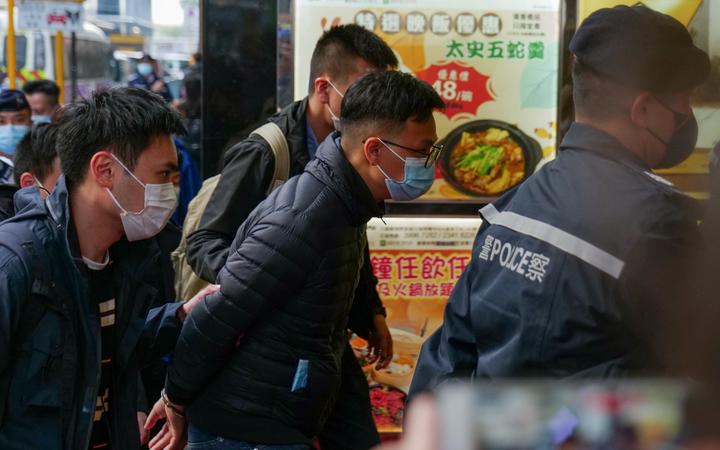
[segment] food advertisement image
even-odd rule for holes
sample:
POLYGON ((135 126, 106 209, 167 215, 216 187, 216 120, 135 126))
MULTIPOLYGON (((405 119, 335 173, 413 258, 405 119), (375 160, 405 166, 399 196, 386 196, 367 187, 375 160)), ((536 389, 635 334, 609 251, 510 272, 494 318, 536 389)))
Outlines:
POLYGON ((450 294, 463 271, 470 261, 472 244, 481 223, 481 219, 403 218, 385 218, 384 222, 375 218, 368 224, 368 236, 371 252, 371 264, 379 282, 378 289, 387 312, 387 322, 394 340, 394 354, 392 362, 386 369, 378 370, 367 362, 367 342, 358 337, 353 337, 351 345, 362 366, 370 384, 373 415, 380 432, 396 432, 400 430, 404 411, 404 405, 422 344, 442 324, 445 305, 450 294))
POLYGON ((373 31, 385 40, 395 52, 400 62, 400 70, 411 73, 433 86, 445 103, 445 110, 435 113, 438 137, 446 149, 438 162, 434 186, 418 201, 481 201, 499 196, 531 175, 542 161, 552 159, 555 154, 559 70, 560 0, 487 0, 482 2, 413 0, 407 1, 299 0, 296 12, 295 77, 295 94, 299 99, 307 91, 309 63, 314 43, 326 29, 337 24, 355 23, 373 31))

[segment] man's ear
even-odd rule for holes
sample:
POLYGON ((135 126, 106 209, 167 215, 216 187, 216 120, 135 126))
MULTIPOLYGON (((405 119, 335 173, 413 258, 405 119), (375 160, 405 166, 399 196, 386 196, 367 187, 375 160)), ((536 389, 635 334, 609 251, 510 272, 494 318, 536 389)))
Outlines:
POLYGON ((96 153, 91 159, 89 167, 89 177, 93 179, 99 185, 103 188, 112 189, 113 185, 114 173, 119 169, 119 165, 117 164, 109 151, 104 150, 96 153))
POLYGON ((371 166, 375 166, 378 165, 379 153, 383 145, 378 137, 369 137, 364 141, 363 146, 363 150, 366 158, 371 166))
POLYGON ((640 128, 647 128, 650 124, 649 118, 651 115, 651 111, 653 99, 652 94, 645 92, 635 98, 630 107, 630 118, 634 125, 640 128))
POLYGON ((317 99, 323 104, 329 104, 329 89, 331 89, 330 85, 326 77, 319 77, 314 80, 314 94, 317 99))
POLYGON ((37 183, 34 176, 29 172, 23 172, 20 177, 20 187, 23 188, 29 187, 38 185, 37 184, 37 183))

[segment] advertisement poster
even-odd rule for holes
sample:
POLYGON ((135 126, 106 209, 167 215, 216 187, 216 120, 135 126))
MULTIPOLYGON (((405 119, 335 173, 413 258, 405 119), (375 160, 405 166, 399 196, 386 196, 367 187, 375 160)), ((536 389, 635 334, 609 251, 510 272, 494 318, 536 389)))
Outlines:
POLYGON ((461 0, 367 0, 299 0, 296 8, 294 69, 296 95, 302 97, 308 83, 310 59, 315 43, 324 30, 338 24, 355 23, 375 32, 393 48, 400 62, 400 69, 413 74, 432 85, 446 103, 445 110, 435 114, 439 137, 446 147, 439 161, 434 186, 420 201, 475 201, 496 197, 531 175, 542 160, 553 158, 555 153, 559 63, 560 0, 487 0, 480 2, 461 0))
POLYGON ((63 2, 55 1, 21 0, 15 4, 18 6, 18 29, 32 31, 58 31, 68 33, 82 31, 84 16, 84 9, 82 3, 70 1, 63 2))
POLYGON ((481 223, 481 219, 401 218, 386 218, 384 223, 379 219, 373 219, 368 225, 368 238, 371 251, 371 264, 379 282, 378 289, 387 311, 387 321, 394 340, 394 356, 391 365, 386 369, 378 371, 372 366, 361 361, 367 356, 367 343, 356 336, 351 342, 355 353, 361 363, 370 383, 374 419, 380 432, 398 432, 402 423, 405 400, 422 344, 442 323, 445 304, 459 277, 470 261, 472 244, 481 223))
MULTIPOLYGON (((695 44, 709 54, 711 62, 711 73, 707 81, 696 89, 691 99, 691 104, 699 126, 699 134, 696 150, 687 160, 672 168, 656 172, 690 195, 700 198, 708 197, 709 179, 708 175, 711 150, 717 145, 720 137, 720 2, 713 0, 645 0, 641 4, 672 16, 688 27, 695 44)), ((637 4, 637 0, 578 0, 578 24, 596 10, 621 4, 631 6, 637 4)))

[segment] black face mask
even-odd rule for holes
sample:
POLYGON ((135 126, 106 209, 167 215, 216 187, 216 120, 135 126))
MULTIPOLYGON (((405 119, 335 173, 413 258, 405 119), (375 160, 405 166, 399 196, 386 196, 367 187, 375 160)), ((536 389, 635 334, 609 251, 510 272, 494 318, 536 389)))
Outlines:
POLYGON ((694 114, 687 114, 678 112, 674 110, 661 101, 656 99, 660 104, 668 110, 673 113, 675 126, 671 139, 667 142, 662 139, 648 127, 646 130, 666 147, 666 152, 664 158, 655 168, 659 169, 670 168, 686 160, 694 151, 698 136, 698 125, 694 114))

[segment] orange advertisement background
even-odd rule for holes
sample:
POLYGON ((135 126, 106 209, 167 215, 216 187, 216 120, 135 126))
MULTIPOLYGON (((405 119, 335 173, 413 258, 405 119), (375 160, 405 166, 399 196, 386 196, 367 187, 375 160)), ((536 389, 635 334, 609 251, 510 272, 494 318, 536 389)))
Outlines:
MULTIPOLYGON (((400 432, 406 394, 409 388, 422 344, 442 324, 444 309, 449 295, 471 257, 471 252, 469 248, 447 250, 427 250, 421 249, 399 250, 377 249, 371 251, 371 262, 379 282, 378 289, 387 311, 387 322, 393 336, 395 354, 393 362, 401 369, 400 374, 392 370, 378 371, 366 364, 363 368, 371 387, 371 398, 375 420, 380 432, 400 432)), ((353 342, 353 348, 362 361, 363 349, 366 343, 357 337, 353 342)))

